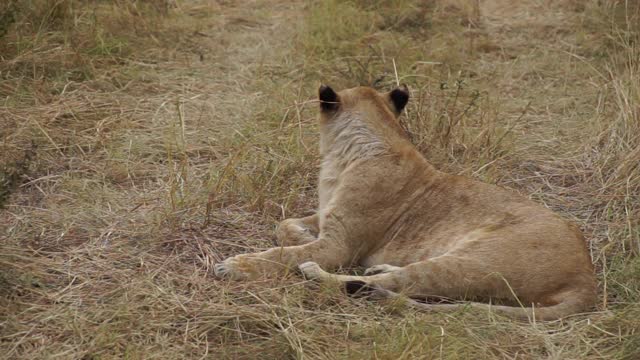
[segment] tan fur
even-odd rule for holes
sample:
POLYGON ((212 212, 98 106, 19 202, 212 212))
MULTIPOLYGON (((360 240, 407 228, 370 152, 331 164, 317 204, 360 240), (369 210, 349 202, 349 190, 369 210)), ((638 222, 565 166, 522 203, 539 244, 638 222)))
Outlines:
MULTIPOLYGON (((306 277, 331 280, 363 282, 387 298, 401 293, 412 298, 435 296, 476 301, 470 306, 493 309, 515 317, 526 317, 544 320, 557 318, 589 309, 595 304, 596 283, 590 258, 583 238, 578 228, 546 208, 505 189, 436 170, 410 143, 397 120, 401 109, 396 109, 389 93, 381 94, 370 88, 359 87, 339 92, 337 109, 320 111, 320 124, 322 161, 319 182, 319 206, 317 214, 303 219, 289 219, 282 222, 277 233, 282 246, 261 253, 238 255, 216 265, 216 275, 238 279, 253 278, 269 273, 278 273, 299 265, 306 277), (365 276, 332 275, 324 271, 354 265, 372 267, 365 276), (482 304, 496 301, 513 306, 493 306, 482 304)), ((410 305, 422 308, 447 310, 461 305, 434 305, 409 301, 410 305)))

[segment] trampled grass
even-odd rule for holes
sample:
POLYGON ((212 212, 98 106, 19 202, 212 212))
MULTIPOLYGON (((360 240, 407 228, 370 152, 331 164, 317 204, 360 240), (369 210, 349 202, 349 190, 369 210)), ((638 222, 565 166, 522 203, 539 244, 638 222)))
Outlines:
POLYGON ((356 359, 475 358, 634 359, 640 357, 640 133, 640 7, 633 1, 503 1, 499 0, 251 2, 12 0, 0 5, 0 299, 0 355, 6 358, 352 358, 356 359), (240 283, 214 279, 211 265, 230 255, 274 246, 274 226, 283 218, 311 213, 316 205, 315 181, 318 165, 315 91, 321 82, 340 88, 363 84, 387 90, 399 82, 410 85, 412 98, 402 121, 416 145, 438 168, 510 187, 577 222, 586 234, 600 284, 600 302, 594 312, 552 322, 526 323, 472 310, 452 314, 416 313, 399 303, 378 303, 348 298, 333 286, 306 282, 294 273, 279 279, 240 283))

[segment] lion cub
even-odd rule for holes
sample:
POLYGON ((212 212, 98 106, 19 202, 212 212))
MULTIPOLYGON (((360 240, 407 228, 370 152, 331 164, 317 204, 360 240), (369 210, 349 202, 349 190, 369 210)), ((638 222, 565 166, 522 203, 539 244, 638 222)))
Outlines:
POLYGON ((558 318, 594 307, 596 296, 596 283, 590 258, 583 238, 578 228, 546 208, 505 189, 436 170, 414 147, 399 124, 398 118, 410 98, 406 86, 381 94, 369 87, 359 87, 336 92, 326 85, 319 88, 320 112, 320 147, 322 159, 319 181, 319 207, 315 215, 300 219, 287 219, 280 224, 277 235, 283 246, 258 253, 237 255, 215 265, 216 276, 237 279, 255 278, 263 274, 281 272, 297 265, 307 278, 345 282, 347 292, 392 297, 401 293, 411 298, 423 298, 433 296, 478 301, 465 304, 429 304, 408 300, 409 305, 429 309, 451 309, 468 306, 491 309, 511 316, 544 320, 558 318), (365 276, 332 275, 325 271, 352 265, 368 266, 365 276), (485 303, 496 301, 507 305, 490 305, 485 303))

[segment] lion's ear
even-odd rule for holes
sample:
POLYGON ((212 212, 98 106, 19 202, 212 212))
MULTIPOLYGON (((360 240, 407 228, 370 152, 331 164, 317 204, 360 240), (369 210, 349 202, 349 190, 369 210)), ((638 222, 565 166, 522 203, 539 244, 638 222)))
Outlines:
POLYGON ((404 84, 399 87, 389 92, 389 99, 395 110, 396 114, 400 114, 405 107, 408 102, 409 98, 409 92, 407 87, 404 84))
POLYGON ((319 89, 319 94, 320 106, 322 111, 333 111, 337 109, 339 105, 339 97, 331 87, 325 85, 321 85, 319 89))

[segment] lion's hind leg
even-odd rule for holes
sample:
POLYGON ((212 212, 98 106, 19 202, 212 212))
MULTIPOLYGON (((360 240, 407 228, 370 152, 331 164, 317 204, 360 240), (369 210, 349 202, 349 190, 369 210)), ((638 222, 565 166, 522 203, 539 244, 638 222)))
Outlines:
POLYGON ((390 276, 393 272, 404 269, 401 267, 397 267, 389 265, 377 265, 370 268, 365 271, 365 276, 331 274, 322 269, 316 262, 306 262, 299 265, 299 269, 307 279, 311 280, 326 281, 335 281, 347 283, 352 282, 359 282, 369 286, 381 289, 388 289, 392 290, 396 288, 393 283, 393 278, 390 276))
MULTIPOLYGON (((333 274, 328 273, 312 262, 303 263, 299 267, 306 278, 323 281, 336 281, 345 283, 345 286, 355 287, 359 283, 364 283, 363 288, 381 289, 395 293, 399 293, 414 298, 421 298, 436 297, 449 299, 482 296, 487 295, 487 289, 492 289, 490 296, 510 295, 509 290, 501 276, 492 276, 486 272, 481 270, 481 264, 477 264, 472 261, 449 255, 445 255, 427 260, 415 262, 403 267, 399 267, 388 265, 375 265, 365 275, 375 273, 374 275, 364 276, 357 276, 333 274)), ((345 288, 346 292, 350 292, 349 288, 345 288)))
MULTIPOLYGON (((405 297, 398 293, 382 287, 374 282, 364 281, 374 276, 355 276, 331 274, 325 271, 317 264, 313 262, 306 262, 298 266, 305 277, 310 280, 329 281, 336 281, 342 283, 347 294, 354 297, 365 297, 369 299, 374 299, 378 300, 385 299, 405 298, 405 297)), ((385 265, 376 265, 366 269, 370 273, 385 274, 402 268, 384 264, 385 265)), ((412 302, 419 303, 407 297, 406 300, 412 302)))

